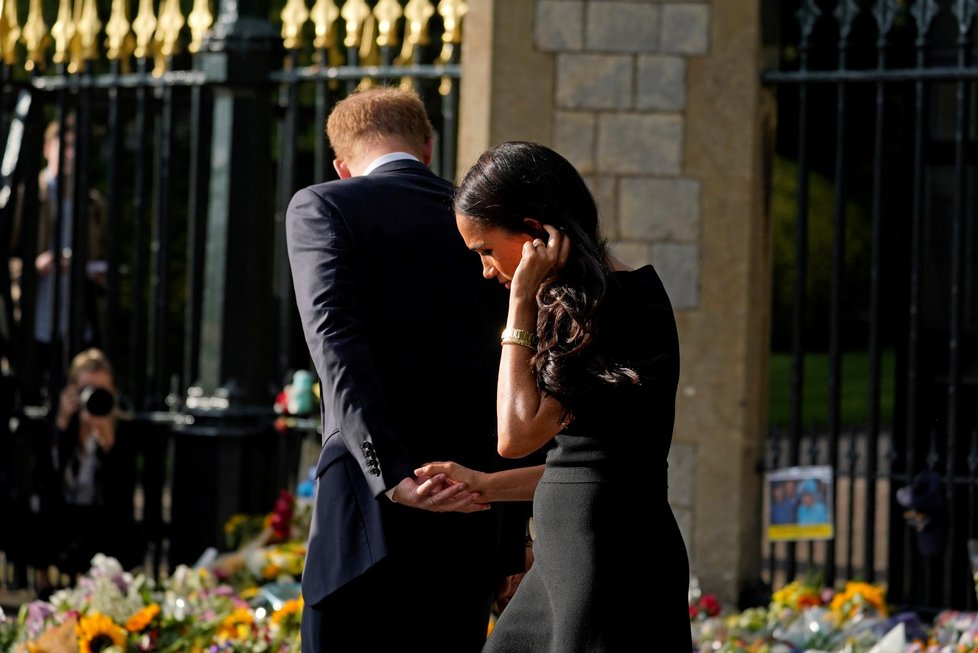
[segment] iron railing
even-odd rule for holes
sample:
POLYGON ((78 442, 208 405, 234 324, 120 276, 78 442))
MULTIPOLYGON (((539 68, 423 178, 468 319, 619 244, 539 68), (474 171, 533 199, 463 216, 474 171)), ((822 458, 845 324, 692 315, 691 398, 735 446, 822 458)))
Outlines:
POLYGON ((776 156, 793 162, 798 172, 790 182, 794 214, 788 217, 794 237, 785 269, 793 279, 790 324, 775 324, 776 340, 790 357, 790 418, 770 431, 766 468, 819 464, 834 468, 835 538, 828 542, 766 544, 767 580, 776 585, 805 573, 817 573, 829 585, 846 578, 886 583, 892 603, 926 609, 975 608, 976 594, 966 547, 978 528, 978 346, 978 236, 974 78, 978 77, 974 34, 978 5, 968 1, 894 0, 820 2, 803 0, 781 18, 780 68, 763 73, 763 83, 772 86, 780 104, 776 156), (917 509, 932 520, 925 529, 941 542, 936 554, 924 548, 895 493, 928 471, 938 474, 942 487, 935 505, 917 509), (812 254, 813 228, 831 233, 830 245, 823 251, 831 270, 824 289, 829 301, 817 303, 813 270, 826 261, 812 254), (866 396, 865 409, 854 419, 842 412, 847 398, 866 396), (866 373, 855 380, 845 373, 846 360, 865 359, 866 373), (815 379, 805 364, 820 357, 827 359, 827 376, 815 379), (822 389, 827 395, 814 419, 808 411, 822 389), (812 194, 817 180, 830 198, 820 203, 812 194), (868 254, 854 262, 852 250, 861 248, 868 254), (896 362, 884 375, 887 354, 896 362))
MULTIPOLYGON (((1 278, 4 379, 15 395, 0 422, 5 430, 11 415, 26 432, 55 402, 70 357, 90 341, 104 348, 116 367, 118 384, 131 409, 130 421, 167 437, 188 436, 154 452, 152 484, 165 483, 164 467, 186 487, 173 488, 173 527, 191 547, 220 540, 220 524, 237 509, 265 510, 295 471, 291 453, 279 462, 286 471, 268 469, 257 490, 242 487, 237 499, 202 496, 191 488, 193 474, 172 471, 194 461, 190 436, 206 435, 213 442, 266 433, 274 420, 273 399, 295 370, 311 368, 296 312, 284 242, 284 213, 291 195, 302 186, 334 178, 324 127, 331 105, 359 86, 397 83, 415 88, 426 103, 437 135, 432 169, 449 179, 454 175, 461 22, 467 7, 463 1, 317 0, 310 9, 304 1, 221 0, 214 14, 207 0, 196 0, 185 17, 178 2, 141 0, 131 22, 126 1, 112 2, 111 14, 100 16, 95 0, 62 0, 55 16, 48 4, 33 0, 24 23, 19 25, 14 2, 0 4, 0 132, 6 139, 0 186, 11 191, 0 202, 0 265, 5 277, 11 260, 22 260, 20 279, 1 278), (76 133, 72 204, 55 203, 56 235, 66 222, 73 226, 67 332, 49 359, 39 361, 33 335, 38 177, 44 126, 52 120, 76 133), (88 266, 84 219, 90 188, 98 189, 105 201, 106 280, 98 295, 95 314, 102 331, 93 339, 86 329, 82 298, 88 266), (187 512, 208 512, 199 502, 214 502, 212 519, 202 526, 177 519, 180 496, 187 512), (22 217, 19 232, 12 228, 15 213, 22 217)), ((157 537, 168 519, 159 505, 146 507, 157 537)), ((160 487, 144 488, 149 504, 162 500, 160 487)), ((220 455, 203 455, 221 470, 220 455)), ((1 439, 16 439, 18 427, 1 439)))

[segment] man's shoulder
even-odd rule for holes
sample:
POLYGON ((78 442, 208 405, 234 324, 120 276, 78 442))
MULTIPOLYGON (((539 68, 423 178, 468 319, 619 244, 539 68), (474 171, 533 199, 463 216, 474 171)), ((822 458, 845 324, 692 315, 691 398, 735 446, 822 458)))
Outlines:
POLYGON ((433 193, 450 198, 454 189, 452 183, 432 173, 419 175, 389 174, 375 174, 330 180, 306 186, 297 191, 293 197, 304 197, 309 200, 313 196, 328 204, 341 205, 352 203, 372 202, 382 197, 408 197, 416 195, 427 195, 433 193))

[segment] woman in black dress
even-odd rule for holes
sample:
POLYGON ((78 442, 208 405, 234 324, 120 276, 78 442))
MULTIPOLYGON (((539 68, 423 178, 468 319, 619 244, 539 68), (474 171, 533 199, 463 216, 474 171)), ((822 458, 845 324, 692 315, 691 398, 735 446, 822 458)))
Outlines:
POLYGON ((667 498, 667 459, 672 439, 679 368, 678 334, 670 300, 651 264, 632 271, 611 256, 600 233, 595 201, 577 170, 556 152, 534 143, 508 141, 485 152, 462 180, 453 201, 459 230, 467 245, 481 257, 484 276, 510 288, 509 316, 503 335, 497 396, 498 450, 503 457, 518 458, 546 448, 546 465, 489 474, 467 469, 450 462, 429 463, 416 471, 429 480, 417 489, 435 503, 454 496, 453 483, 464 482, 481 502, 532 499, 536 535, 533 564, 495 626, 484 651, 566 653, 646 650, 664 653, 689 653, 692 649, 687 600, 689 569, 686 547, 667 498))

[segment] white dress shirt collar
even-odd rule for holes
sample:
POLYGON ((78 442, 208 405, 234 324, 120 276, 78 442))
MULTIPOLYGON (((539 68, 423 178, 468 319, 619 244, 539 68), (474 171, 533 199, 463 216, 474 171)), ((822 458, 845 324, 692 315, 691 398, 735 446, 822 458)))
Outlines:
POLYGON ((408 159, 420 162, 420 160, 412 154, 404 152, 390 152, 392 153, 385 154, 375 159, 365 167, 362 173, 362 177, 368 175, 377 168, 385 164, 395 161, 408 159))

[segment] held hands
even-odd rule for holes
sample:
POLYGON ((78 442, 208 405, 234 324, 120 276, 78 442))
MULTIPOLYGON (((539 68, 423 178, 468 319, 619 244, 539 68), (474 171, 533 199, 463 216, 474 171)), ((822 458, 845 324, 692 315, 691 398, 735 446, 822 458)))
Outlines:
POLYGON ((537 291, 542 282, 552 273, 562 268, 566 262, 570 251, 570 239, 563 233, 551 225, 542 225, 548 236, 547 243, 538 237, 523 244, 521 259, 514 273, 510 288, 511 295, 521 294, 527 297, 535 297, 537 291))
POLYGON ((432 488, 456 485, 464 486, 468 491, 478 496, 477 502, 488 506, 488 502, 492 499, 487 495, 488 486, 486 473, 471 469, 454 462, 446 461, 434 461, 426 464, 416 469, 415 473, 418 479, 422 481, 418 491, 425 492, 432 488))
POLYGON ((407 505, 411 507, 436 512, 476 512, 491 509, 488 503, 479 503, 480 495, 476 492, 470 491, 465 483, 455 482, 442 473, 430 477, 404 478, 396 487, 392 500, 396 503, 407 505))

